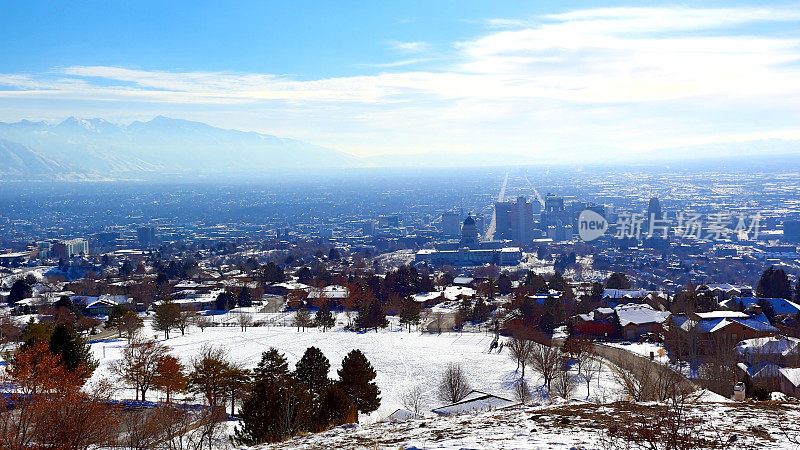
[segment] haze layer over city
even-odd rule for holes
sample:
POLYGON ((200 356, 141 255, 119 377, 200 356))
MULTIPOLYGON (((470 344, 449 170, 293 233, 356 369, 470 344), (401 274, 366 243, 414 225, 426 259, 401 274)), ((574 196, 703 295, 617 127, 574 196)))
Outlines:
POLYGON ((157 449, 278 448, 549 448, 614 449, 799 448, 800 437, 800 5, 789 2, 704 2, 702 6, 654 2, 285 2, 34 2, 0 4, 0 166, 0 440, 5 448, 157 449))

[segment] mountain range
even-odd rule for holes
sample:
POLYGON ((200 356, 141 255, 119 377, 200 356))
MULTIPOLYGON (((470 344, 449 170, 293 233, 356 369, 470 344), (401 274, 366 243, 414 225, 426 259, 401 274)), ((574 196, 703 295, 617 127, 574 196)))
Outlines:
POLYGON ((0 123, 0 175, 5 179, 135 179, 143 176, 225 174, 272 172, 287 169, 347 168, 357 163, 356 158, 345 153, 292 139, 281 138, 265 134, 217 128, 203 123, 158 116, 148 122, 136 121, 126 125, 118 125, 102 119, 79 119, 71 117, 57 124, 24 120, 13 123, 0 123))
POLYGON ((390 154, 357 158, 350 154, 300 141, 260 133, 218 128, 204 123, 158 116, 149 121, 136 121, 126 125, 115 124, 103 119, 79 119, 71 117, 57 124, 24 120, 12 123, 0 122, 0 180, 110 180, 228 178, 241 177, 249 179, 293 173, 307 174, 353 168, 384 167, 408 168, 413 167, 443 168, 534 165, 625 165, 679 163, 694 165, 728 163, 737 164, 776 161, 784 165, 800 163, 800 140, 768 139, 652 150, 625 154, 613 149, 593 148, 591 158, 575 158, 571 152, 540 154, 520 154, 499 149, 469 154, 458 151, 430 151, 412 154, 390 154))

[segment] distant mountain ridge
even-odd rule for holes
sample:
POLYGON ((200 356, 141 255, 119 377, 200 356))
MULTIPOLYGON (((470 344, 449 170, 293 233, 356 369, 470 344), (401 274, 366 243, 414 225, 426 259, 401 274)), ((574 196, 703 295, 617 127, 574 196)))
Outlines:
POLYGON ((81 119, 70 117, 57 124, 24 120, 13 123, 0 123, 0 175, 13 178, 32 179, 54 176, 58 178, 134 178, 139 175, 168 173, 189 174, 230 174, 289 169, 346 167, 359 163, 356 158, 346 153, 292 139, 286 139, 259 133, 217 128, 204 123, 158 116, 148 122, 136 121, 128 125, 118 125, 102 119, 81 119))

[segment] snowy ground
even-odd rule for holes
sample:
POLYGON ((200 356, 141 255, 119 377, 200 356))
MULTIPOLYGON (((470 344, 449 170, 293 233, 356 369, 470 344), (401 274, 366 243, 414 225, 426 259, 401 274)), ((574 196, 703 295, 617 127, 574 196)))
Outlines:
POLYGON ((658 343, 640 342, 611 342, 602 344, 608 346, 622 349, 643 357, 650 358, 651 351, 654 356, 654 361, 664 364, 668 364, 669 362, 668 354, 663 345, 658 343))
MULTIPOLYGON (((377 332, 357 333, 337 329, 326 332, 311 328, 302 333, 292 326, 252 327, 243 332, 237 327, 211 327, 202 332, 196 328, 190 328, 185 336, 180 336, 180 331, 173 331, 170 340, 163 341, 163 336, 149 328, 149 322, 143 333, 147 337, 156 336, 173 349, 172 353, 188 364, 204 345, 224 346, 234 360, 251 369, 256 365, 264 351, 273 346, 286 355, 292 368, 308 347, 315 346, 321 349, 331 362, 330 378, 337 378, 336 370, 340 368, 341 361, 349 351, 356 348, 362 350, 376 370, 382 400, 380 409, 361 421, 366 422, 380 420, 402 406, 401 395, 419 384, 426 392, 425 411, 443 405, 435 396, 435 389, 441 373, 449 363, 460 363, 468 375, 473 388, 508 398, 513 398, 513 386, 519 375, 507 349, 501 354, 487 352, 494 336, 480 333, 463 333, 423 334, 418 332, 408 333, 395 324, 390 329, 377 332)), ((101 364, 92 379, 110 376, 109 366, 119 358, 126 343, 124 339, 92 343, 92 351, 101 364)), ((620 397, 618 385, 613 381, 612 372, 606 367, 598 381, 592 382, 589 399, 595 402, 613 401, 620 397)), ((525 376, 532 388, 541 383, 529 367, 525 376)), ((582 384, 576 389, 575 398, 586 398, 586 385, 582 384)), ((133 391, 122 389, 117 393, 118 397, 133 398, 133 391)), ((152 391, 148 396, 148 400, 156 400, 160 394, 152 391)), ((346 322, 344 314, 337 321, 346 322)))
MULTIPOLYGON (((630 425, 632 414, 647 410, 651 406, 622 403, 601 406, 589 404, 571 404, 563 405, 535 406, 518 407, 502 410, 437 418, 414 419, 403 422, 384 422, 367 425, 354 425, 339 427, 322 433, 299 436, 282 443, 261 446, 260 449, 326 449, 385 448, 414 449, 553 449, 597 449, 610 448, 605 430, 611 427, 624 427, 630 425)), ((800 407, 796 404, 731 404, 705 403, 686 406, 688 415, 701 421, 696 432, 690 436, 714 440, 719 448, 766 449, 798 449, 800 407)), ((654 409, 648 412, 650 418, 636 423, 647 425, 658 411, 654 409)))

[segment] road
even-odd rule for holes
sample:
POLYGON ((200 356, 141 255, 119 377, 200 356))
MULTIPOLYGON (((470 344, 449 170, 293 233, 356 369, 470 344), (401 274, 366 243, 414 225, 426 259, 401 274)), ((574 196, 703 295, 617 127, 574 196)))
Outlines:
POLYGON ((544 201, 538 191, 532 184, 528 178, 527 174, 526 172, 525 177, 526 182, 530 188, 534 193, 536 198, 540 204, 542 209, 544 208, 544 201))
MULTIPOLYGON (((484 239, 487 240, 493 240, 496 229, 496 214, 493 212, 491 221, 489 226, 485 234, 484 239)), ((510 173, 506 172, 504 179, 501 184, 501 186, 497 201, 498 202, 502 202, 504 198, 507 185, 509 178, 509 174, 510 173)))

